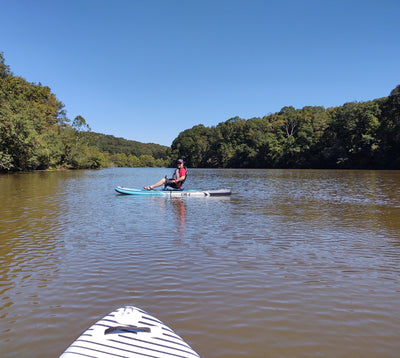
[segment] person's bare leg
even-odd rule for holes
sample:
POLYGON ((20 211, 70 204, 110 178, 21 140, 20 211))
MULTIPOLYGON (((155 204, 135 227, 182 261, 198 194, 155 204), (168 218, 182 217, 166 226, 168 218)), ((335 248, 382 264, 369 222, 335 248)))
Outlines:
POLYGON ((158 182, 154 184, 149 186, 145 186, 144 189, 149 190, 151 190, 155 188, 156 187, 162 186, 165 182, 166 180, 167 179, 163 178, 162 179, 158 181, 158 182))

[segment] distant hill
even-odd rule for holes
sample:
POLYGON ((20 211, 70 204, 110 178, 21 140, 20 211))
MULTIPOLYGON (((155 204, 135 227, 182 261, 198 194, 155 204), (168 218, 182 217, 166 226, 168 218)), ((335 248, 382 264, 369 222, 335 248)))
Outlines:
POLYGON ((145 155, 149 155, 156 159, 161 159, 165 160, 169 158, 170 152, 170 147, 165 146, 153 143, 143 143, 133 140, 129 140, 111 135, 107 135, 99 133, 92 132, 88 133, 89 144, 98 148, 100 152, 106 153, 113 154, 123 153, 127 155, 132 155, 138 157, 145 155))

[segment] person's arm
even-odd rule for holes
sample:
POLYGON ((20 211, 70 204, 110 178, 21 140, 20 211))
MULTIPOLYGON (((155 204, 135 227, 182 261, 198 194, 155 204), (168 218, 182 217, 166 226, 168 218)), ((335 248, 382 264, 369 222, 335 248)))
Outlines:
POLYGON ((185 176, 182 176, 175 180, 176 184, 178 182, 184 181, 182 180, 185 180, 185 176))
POLYGON ((182 175, 174 181, 176 182, 174 183, 177 183, 185 180, 186 176, 186 169, 184 172, 184 175, 182 175))

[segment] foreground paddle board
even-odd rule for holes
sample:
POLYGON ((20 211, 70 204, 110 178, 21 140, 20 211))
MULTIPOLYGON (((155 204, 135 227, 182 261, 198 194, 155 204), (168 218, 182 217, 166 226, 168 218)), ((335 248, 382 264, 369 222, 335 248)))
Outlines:
POLYGON ((144 357, 163 358, 175 358, 179 357, 186 358, 192 358, 201 357, 187 343, 172 330, 155 317, 140 309, 132 306, 127 306, 118 309, 101 319, 84 332, 77 340, 70 345, 60 358, 76 358, 80 357, 105 358, 117 357, 132 358, 144 357))
POLYGON ((227 196, 232 194, 231 189, 210 190, 206 191, 198 190, 150 190, 130 188, 126 188, 118 186, 114 189, 120 194, 133 195, 141 195, 160 196, 183 197, 197 197, 218 196, 227 196))

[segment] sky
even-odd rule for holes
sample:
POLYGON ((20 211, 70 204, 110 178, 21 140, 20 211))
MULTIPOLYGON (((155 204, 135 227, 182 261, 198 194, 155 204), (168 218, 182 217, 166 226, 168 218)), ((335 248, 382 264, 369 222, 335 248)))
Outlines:
POLYGON ((170 146, 179 133, 201 123, 209 128, 236 116, 246 119, 265 116, 279 111, 283 107, 323 106, 327 108, 355 101, 361 102, 388 96, 400 82, 400 1, 395 0, 162 0, 0 0, 0 50, 12 72, 31 82, 48 86, 65 107, 70 120, 82 115, 93 131, 146 143, 155 143, 170 146))

